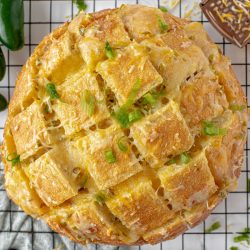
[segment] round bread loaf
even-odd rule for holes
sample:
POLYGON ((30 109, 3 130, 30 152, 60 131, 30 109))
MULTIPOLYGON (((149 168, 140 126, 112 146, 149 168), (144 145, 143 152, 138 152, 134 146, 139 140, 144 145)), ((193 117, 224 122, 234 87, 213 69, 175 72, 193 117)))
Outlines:
POLYGON ((180 19, 158 9, 139 5, 124 5, 119 8, 90 14, 80 13, 76 18, 53 31, 40 43, 24 66, 17 80, 14 94, 9 105, 9 115, 5 126, 2 156, 5 167, 5 186, 9 197, 27 213, 34 217, 45 220, 52 229, 76 242, 84 244, 89 242, 119 245, 152 244, 175 237, 204 220, 230 190, 235 190, 242 165, 247 126, 247 110, 246 99, 228 60, 208 37, 201 24, 180 19))

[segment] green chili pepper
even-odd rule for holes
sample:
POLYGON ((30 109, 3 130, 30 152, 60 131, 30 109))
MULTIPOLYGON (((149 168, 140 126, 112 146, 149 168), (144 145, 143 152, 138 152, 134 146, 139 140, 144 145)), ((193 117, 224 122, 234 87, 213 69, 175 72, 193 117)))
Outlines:
POLYGON ((4 96, 0 94, 0 112, 6 109, 8 105, 8 103, 4 96))
POLYGON ((0 81, 2 80, 5 74, 6 69, 6 65, 4 55, 0 46, 0 81))
POLYGON ((13 51, 18 50, 22 48, 24 44, 24 15, 23 0, 0 0, 0 41, 8 48, 13 51))

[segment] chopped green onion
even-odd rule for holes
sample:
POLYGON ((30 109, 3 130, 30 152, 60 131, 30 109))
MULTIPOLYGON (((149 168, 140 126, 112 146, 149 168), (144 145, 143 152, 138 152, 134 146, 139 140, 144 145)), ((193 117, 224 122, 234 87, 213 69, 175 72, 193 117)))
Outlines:
POLYGON ((215 126, 212 122, 204 121, 203 122, 203 133, 204 135, 213 136, 222 136, 226 134, 227 130, 224 128, 219 128, 215 126))
POLYGON ((112 48, 109 43, 110 42, 106 42, 105 47, 106 56, 110 59, 113 59, 115 56, 115 54, 112 48))
POLYGON ((73 0, 73 3, 75 3, 79 11, 83 11, 81 10, 85 11, 87 9, 87 5, 84 0, 73 0))
POLYGON ((218 222, 213 223, 209 228, 205 230, 206 233, 210 233, 220 228, 221 227, 221 223, 217 221, 218 222))
POLYGON ((168 166, 176 163, 176 159, 174 158, 172 159, 171 159, 166 163, 168 166))
POLYGON ((7 108, 8 104, 8 103, 5 97, 1 94, 0 95, 0 111, 3 111, 7 108))
POLYGON ((20 155, 19 155, 15 152, 10 154, 7 156, 7 161, 11 162, 12 164, 12 166, 16 166, 19 162, 20 164, 20 155))
POLYGON ((247 241, 247 243, 250 239, 248 234, 241 234, 243 235, 235 236, 233 239, 235 243, 236 243, 244 241, 247 241))
POLYGON ((158 18, 158 23, 160 30, 162 33, 166 31, 168 31, 169 27, 169 25, 163 20, 159 17, 158 18))
POLYGON ((233 111, 242 111, 246 109, 248 107, 245 105, 239 105, 233 104, 228 107, 233 111))
POLYGON ((115 118, 120 124, 123 128, 127 128, 129 127, 129 123, 128 112, 126 111, 127 110, 121 107, 119 110, 114 113, 114 116, 115 118))
POLYGON ((142 82, 140 78, 138 78, 135 83, 130 92, 128 96, 128 98, 126 102, 123 106, 123 108, 128 108, 132 106, 135 101, 137 96, 142 84, 142 82))
POLYGON ((239 236, 235 236, 233 240, 234 240, 235 243, 243 242, 246 241, 249 246, 250 244, 250 228, 246 228, 245 227, 244 232, 240 233, 240 234, 239 236))
POLYGON ((96 102, 95 96, 93 95, 92 94, 89 90, 85 90, 81 98, 81 105, 83 110, 88 116, 92 116, 94 114, 96 102))
POLYGON ((247 186, 247 191, 250 192, 250 179, 248 179, 247 186))
POLYGON ((231 249, 229 250, 239 250, 238 247, 233 246, 229 248, 231 249))
POLYGON ((113 152, 112 149, 108 149, 110 150, 105 151, 105 158, 107 162, 111 164, 116 162, 116 157, 113 152))
POLYGON ((149 105, 153 106, 157 103, 157 99, 156 95, 149 93, 148 93, 144 95, 143 98, 143 104, 151 104, 149 105))
POLYGON ((46 89, 48 93, 49 94, 51 99, 59 99, 60 97, 56 90, 55 84, 51 83, 49 83, 46 85, 46 89))
POLYGON ((117 143, 118 143, 118 148, 123 152, 127 152, 128 150, 128 141, 126 136, 121 136, 123 137, 120 137, 117 143))
MULTIPOLYGON (((130 124, 129 115, 128 109, 132 106, 136 99, 136 97, 140 89, 141 85, 141 80, 138 78, 136 82, 132 88, 128 96, 128 98, 125 104, 120 107, 114 114, 115 119, 119 122, 122 127, 125 128, 129 127, 130 124)), ((130 114, 130 118, 132 118, 131 116, 130 114)))
POLYGON ((160 6, 159 9, 163 12, 165 13, 169 11, 168 10, 166 7, 162 6, 160 6))
POLYGON ((94 200, 95 198, 96 202, 100 203, 104 203, 106 199, 106 197, 104 193, 103 192, 99 192, 94 195, 94 200))
POLYGON ((143 117, 142 113, 138 110, 135 110, 133 111, 128 114, 129 122, 131 123, 135 122, 139 120, 143 117))
POLYGON ((181 163, 186 164, 190 162, 190 156, 185 152, 186 153, 182 153, 180 156, 180 159, 181 163))

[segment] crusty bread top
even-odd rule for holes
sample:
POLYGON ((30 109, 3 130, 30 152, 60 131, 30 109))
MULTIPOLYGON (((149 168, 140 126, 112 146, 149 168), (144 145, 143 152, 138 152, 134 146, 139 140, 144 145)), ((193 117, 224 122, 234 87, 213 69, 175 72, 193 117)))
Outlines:
POLYGON ((226 57, 222 55, 218 48, 208 37, 201 24, 189 22, 175 17, 158 9, 137 5, 124 5, 118 9, 107 10, 91 14, 80 13, 76 18, 55 30, 43 40, 25 64, 17 80, 15 91, 9 106, 9 115, 5 126, 2 156, 5 166, 6 189, 10 198, 30 215, 44 219, 54 230, 80 243, 94 242, 125 245, 151 243, 173 238, 206 218, 229 190, 235 190, 242 163, 247 124, 246 99, 226 57), (115 115, 121 108, 126 113, 140 110, 143 117, 125 128, 121 127, 115 115), (94 100, 94 111, 90 114, 84 109, 83 96, 87 92, 94 100), (50 81, 54 84, 60 99, 51 99, 45 88, 50 81), (20 158, 20 163, 12 166, 10 159, 15 152, 20 158), (114 54, 113 58, 108 58, 105 49, 108 42, 114 54), (104 156, 108 150, 116 160, 111 164, 104 156), (132 97, 134 102, 128 107, 124 108, 132 97), (121 150, 121 139, 125 145, 125 150, 121 150), (135 93, 136 82, 138 89, 135 93))

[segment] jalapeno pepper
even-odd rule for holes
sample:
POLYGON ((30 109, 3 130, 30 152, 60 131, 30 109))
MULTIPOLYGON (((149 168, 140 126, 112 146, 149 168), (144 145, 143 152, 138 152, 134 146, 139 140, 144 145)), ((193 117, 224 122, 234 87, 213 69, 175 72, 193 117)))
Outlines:
POLYGON ((22 48, 24 44, 24 15, 23 0, 0 0, 0 41, 8 48, 13 51, 18 50, 22 48))
POLYGON ((0 111, 1 111, 5 110, 8 106, 8 103, 5 97, 1 94, 0 95, 0 111))
POLYGON ((5 74, 6 68, 5 60, 4 55, 0 46, 0 81, 2 80, 5 74))

